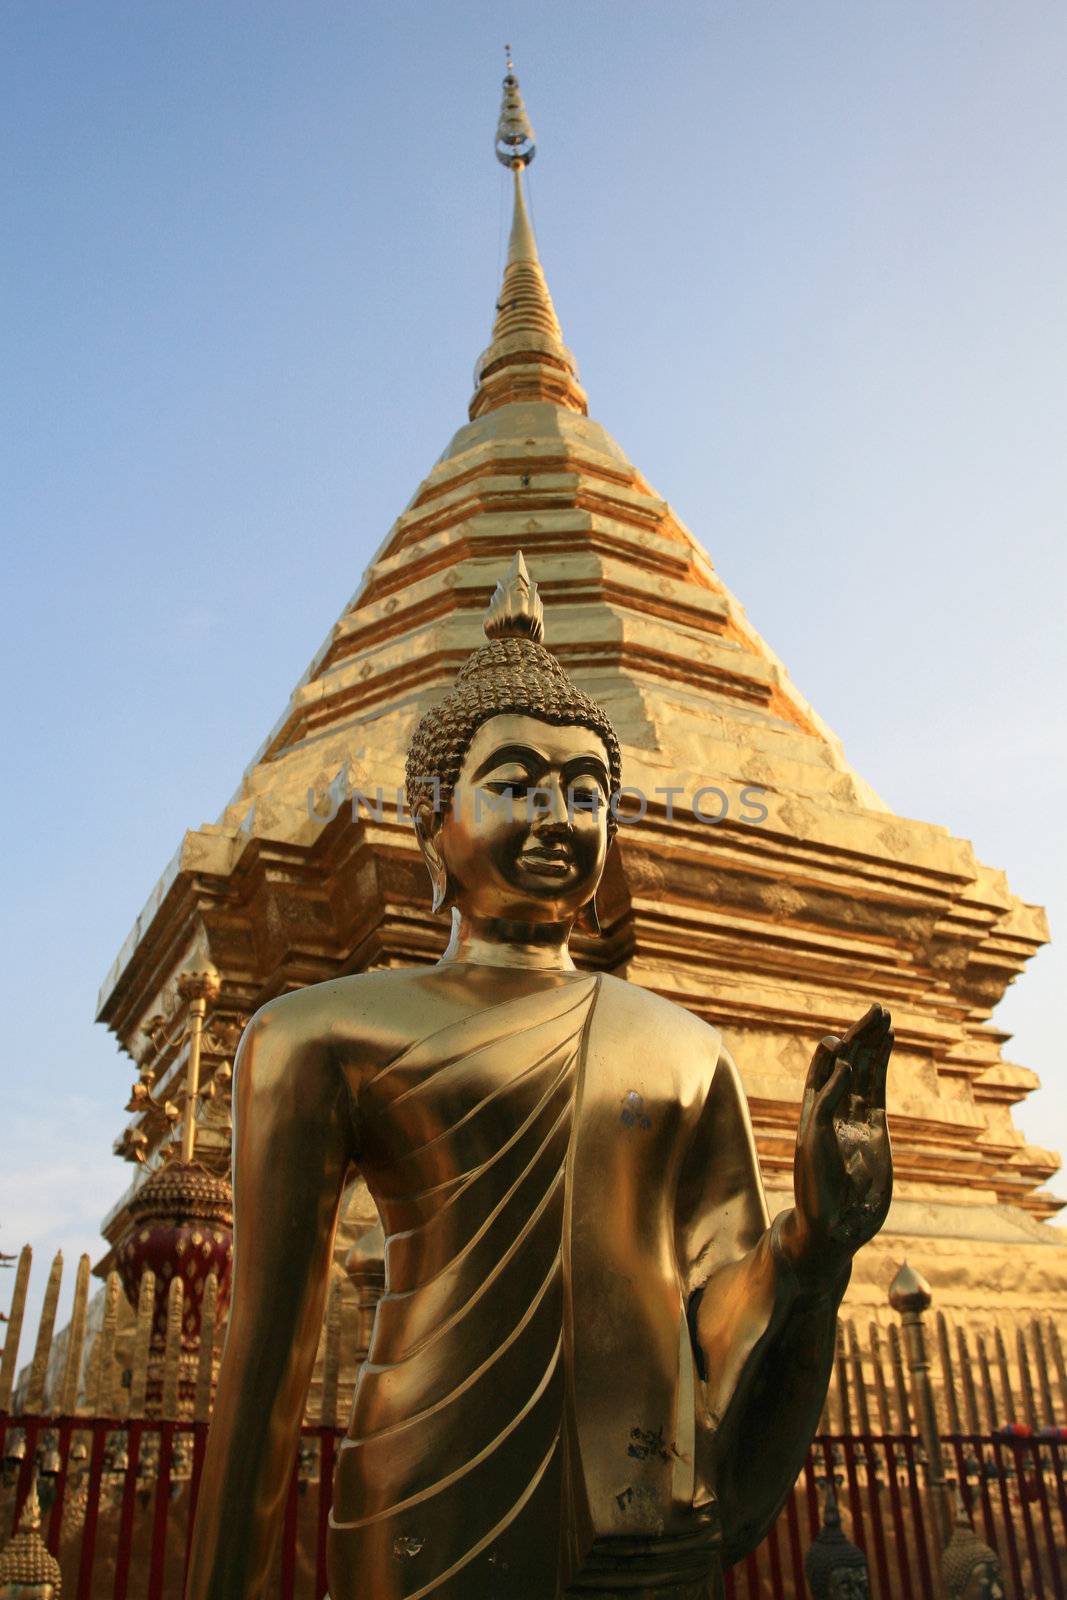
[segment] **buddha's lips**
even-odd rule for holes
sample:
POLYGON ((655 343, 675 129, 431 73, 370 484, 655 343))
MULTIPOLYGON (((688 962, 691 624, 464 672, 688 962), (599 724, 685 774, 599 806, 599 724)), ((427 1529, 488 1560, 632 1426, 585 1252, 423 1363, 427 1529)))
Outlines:
POLYGON ((561 877, 568 873, 573 863, 572 852, 568 846, 561 844, 555 844, 548 846, 534 847, 524 850, 519 857, 519 862, 530 871, 546 876, 561 877))

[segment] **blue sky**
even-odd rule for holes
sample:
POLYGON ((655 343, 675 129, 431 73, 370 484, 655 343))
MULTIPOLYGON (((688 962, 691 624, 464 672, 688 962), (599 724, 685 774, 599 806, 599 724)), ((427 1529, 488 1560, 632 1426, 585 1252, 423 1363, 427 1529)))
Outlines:
MULTIPOLYGON (((510 38, 540 146, 531 199, 549 283, 596 415, 679 512, 865 776, 899 812, 948 825, 1063 927, 1065 490, 1067 9, 1038 0, 923 4, 543 0, 539 6, 468 4, 7 3, 0 24, 0 179, 2 183, 0 504, 9 582, 5 622, 5 1111, 0 1247, 98 1249, 97 1222, 127 1177, 111 1155, 131 1072, 92 1017, 98 983, 185 828, 215 818, 389 525, 465 415, 473 361, 487 340, 502 257, 507 177, 491 157, 504 40, 510 38)), ((1067 1150, 1060 1011, 1067 961, 1060 947, 1042 953, 999 1010, 1012 1058, 1039 1070, 1046 1085, 1017 1116, 1033 1141, 1067 1150)))

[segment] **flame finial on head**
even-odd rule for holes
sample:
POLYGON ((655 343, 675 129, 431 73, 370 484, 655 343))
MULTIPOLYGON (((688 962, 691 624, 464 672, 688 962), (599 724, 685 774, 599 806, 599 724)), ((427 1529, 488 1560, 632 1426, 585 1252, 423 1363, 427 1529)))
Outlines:
POLYGON ((540 644, 544 637, 543 605, 539 596, 537 586, 530 577, 522 552, 518 551, 507 573, 497 583, 483 626, 487 639, 526 638, 540 644))

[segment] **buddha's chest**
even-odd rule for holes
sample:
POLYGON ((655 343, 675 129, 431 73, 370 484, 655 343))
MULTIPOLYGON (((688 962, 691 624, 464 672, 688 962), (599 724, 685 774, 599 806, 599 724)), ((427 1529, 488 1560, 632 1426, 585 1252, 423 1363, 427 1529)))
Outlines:
POLYGON ((611 1211, 631 1228, 661 1230, 666 1223, 679 1165, 707 1091, 706 1062, 690 1061, 665 1038, 639 1026, 617 1002, 618 986, 602 987, 596 978, 576 976, 566 984, 457 1015, 401 1050, 362 1087, 359 1102, 363 1169, 374 1192, 383 1198, 416 1196, 463 1180, 502 1157, 534 1156, 546 1139, 566 1143, 572 1217, 582 1225, 590 1208, 611 1211))

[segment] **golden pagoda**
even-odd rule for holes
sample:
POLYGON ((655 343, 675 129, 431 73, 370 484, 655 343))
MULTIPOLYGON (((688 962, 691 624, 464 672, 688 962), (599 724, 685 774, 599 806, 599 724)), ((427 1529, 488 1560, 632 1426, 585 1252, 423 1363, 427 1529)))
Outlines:
MULTIPOLYGON (((1067 1318, 1067 1238, 1047 1224, 1060 1205, 1042 1186, 1058 1167, 1057 1156, 1025 1143, 1011 1108, 1039 1085, 1035 1073, 1002 1057, 1008 1037, 991 1019, 998 1000, 1047 935, 1046 918, 943 827, 896 816, 864 781, 716 573, 708 553, 589 412, 541 267, 522 187, 534 140, 510 61, 496 151, 514 175, 514 219, 490 344, 478 362, 468 421, 453 437, 385 539, 218 821, 186 832, 101 987, 98 1013, 152 1084, 117 1143, 120 1154, 148 1165, 178 1134, 164 1108, 185 1077, 188 1046, 179 980, 191 959, 214 962, 221 986, 201 1038, 197 1158, 221 1171, 229 1160, 226 1071, 242 1023, 271 996, 344 973, 434 960, 446 942, 447 924, 432 915, 425 872, 402 800, 405 755, 413 727, 479 641, 482 616, 499 572, 521 550, 553 617, 552 647, 574 680, 608 710, 621 739, 628 796, 598 907, 603 933, 578 941, 578 959, 675 1000, 720 1027, 744 1073, 772 1213, 789 1202, 798 1103, 812 1044, 880 998, 892 1007, 896 1036, 890 1099, 898 1194, 883 1234, 859 1256, 847 1304, 884 1313, 887 1286, 904 1255, 931 1281, 938 1306, 978 1325, 993 1312, 1020 1323, 1038 1313, 1067 1318)), ((144 1164, 103 1225, 114 1254, 126 1235, 144 1164)), ((368 1229, 367 1191, 355 1185, 337 1259, 368 1229)))

